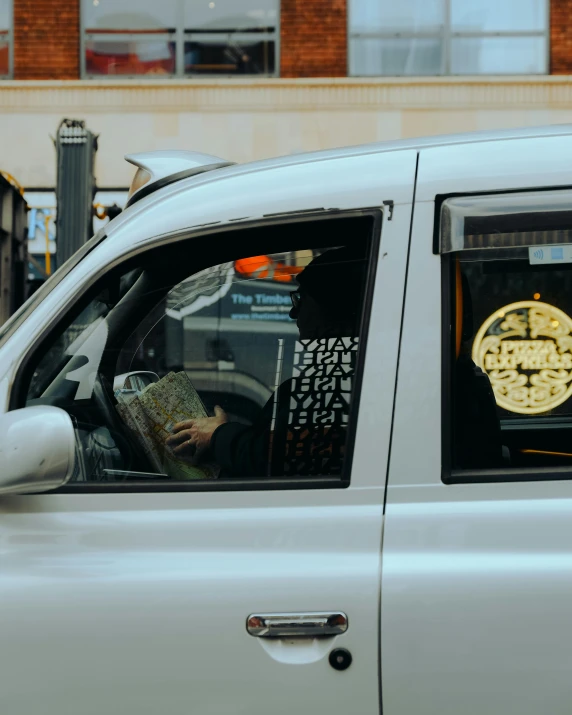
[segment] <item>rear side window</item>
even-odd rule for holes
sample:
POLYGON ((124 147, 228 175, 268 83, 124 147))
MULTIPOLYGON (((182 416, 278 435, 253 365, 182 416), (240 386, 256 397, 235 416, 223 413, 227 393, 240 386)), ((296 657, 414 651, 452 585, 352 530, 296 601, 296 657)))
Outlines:
POLYGON ((572 209, 572 191, 551 191, 447 199, 441 206, 440 235, 443 271, 444 327, 444 478, 459 481, 572 478, 572 209))

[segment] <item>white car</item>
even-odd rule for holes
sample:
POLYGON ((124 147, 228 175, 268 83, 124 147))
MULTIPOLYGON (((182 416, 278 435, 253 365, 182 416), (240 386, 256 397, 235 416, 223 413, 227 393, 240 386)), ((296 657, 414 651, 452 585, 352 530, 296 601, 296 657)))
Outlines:
POLYGON ((572 127, 549 127, 378 144, 239 165, 192 152, 157 152, 129 157, 138 167, 127 208, 61 267, 0 330, 0 710, 8 715, 236 713, 434 715, 569 714, 572 697, 572 127))

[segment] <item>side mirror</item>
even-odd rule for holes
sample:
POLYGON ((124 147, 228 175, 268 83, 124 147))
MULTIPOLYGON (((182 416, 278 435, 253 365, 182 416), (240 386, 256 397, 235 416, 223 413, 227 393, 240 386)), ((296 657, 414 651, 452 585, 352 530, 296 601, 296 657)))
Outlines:
POLYGON ((75 432, 71 418, 64 410, 51 406, 31 406, 0 415, 0 494, 19 494, 52 490, 66 484, 73 475, 76 461, 75 450, 75 432))
POLYGON ((122 374, 115 377, 113 387, 114 391, 140 392, 147 386, 160 380, 159 376, 155 373, 150 371, 136 371, 122 374))

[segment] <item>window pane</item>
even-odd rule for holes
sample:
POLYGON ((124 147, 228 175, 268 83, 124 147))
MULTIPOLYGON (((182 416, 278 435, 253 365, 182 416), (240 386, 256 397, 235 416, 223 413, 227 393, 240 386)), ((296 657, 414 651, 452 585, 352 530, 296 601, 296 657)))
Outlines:
POLYGON ((242 74, 273 74, 275 70, 275 43, 271 41, 245 41, 230 39, 228 41, 212 39, 207 35, 202 40, 185 43, 185 72, 195 74, 199 73, 242 74))
POLYGON ((527 207, 525 203, 526 193, 454 199, 459 207, 473 205, 473 210, 458 221, 448 221, 446 212, 441 215, 442 230, 454 232, 464 223, 464 250, 449 254, 444 263, 451 270, 452 304, 454 308, 449 316, 454 343, 452 370, 452 439, 454 466, 458 468, 495 468, 572 467, 572 451, 569 446, 572 433, 572 247, 572 213, 566 191, 530 193, 527 207))
POLYGON ((445 0, 403 0, 397 3, 390 0, 350 0, 349 10, 350 14, 350 27, 352 33, 390 32, 438 32, 444 26, 445 10, 445 0))
POLYGON ((195 0, 185 0, 184 17, 184 25, 187 30, 199 29, 203 31, 238 30, 276 29, 278 23, 279 5, 279 0, 231 0, 203 0, 199 2, 195 0))
POLYGON ((393 39, 353 38, 350 44, 351 51, 350 58, 350 74, 355 76, 398 75, 437 75, 443 73, 443 47, 440 39, 393 39))
POLYGON ((451 73, 456 74, 537 74, 546 72, 546 43, 544 38, 527 37, 523 38, 453 38, 451 53, 451 73))
POLYGON ((547 13, 546 0, 470 0, 451 0, 451 22, 453 31, 459 32, 532 31, 542 31, 546 29, 547 19, 547 13))
MULTIPOLYGON (((80 465, 75 481, 107 481, 155 479, 187 480, 194 479, 309 476, 343 476, 351 401, 359 347, 371 228, 370 219, 347 219, 338 225, 297 224, 295 233, 301 247, 308 240, 336 241, 335 246, 247 256, 215 264, 189 276, 189 243, 171 245, 141 258, 141 264, 122 274, 110 271, 93 300, 77 309, 66 324, 36 352, 26 404, 62 405, 74 419, 80 465), (174 429, 175 424, 211 414, 219 420, 208 435, 204 451, 196 454, 184 429, 174 429), (336 240, 350 237, 352 246, 342 247, 336 240), (169 265, 169 280, 165 285, 165 265, 169 265)), ((278 244, 292 236, 292 227, 274 227, 278 244)), ((216 252, 192 245, 207 266, 216 252)), ((223 239, 218 255, 231 244, 223 239)), ((258 247, 264 234, 255 232, 258 247)))
POLYGON ((11 8, 12 0, 0 0, 0 30, 5 30, 10 28, 10 22, 11 8))
POLYGON ((464 468, 558 466, 572 467, 572 453, 569 447, 572 428, 572 272, 569 264, 532 266, 526 250, 516 249, 473 258, 460 253, 462 292, 463 333, 461 347, 454 367, 453 396, 453 441, 456 467, 464 468))
POLYGON ((82 9, 82 20, 84 29, 88 31, 106 30, 125 31, 139 31, 176 28, 178 24, 178 0, 162 0, 158 2, 154 0, 100 0, 97 4, 90 0, 83 0, 82 9))
POLYGON ((153 40, 123 41, 108 40, 86 41, 86 73, 92 75, 140 75, 155 74, 160 75, 171 74, 175 73, 175 43, 160 39, 153 40))
MULTIPOLYGON (((196 391, 210 415, 218 404, 229 417, 211 447, 217 474, 222 478, 283 476, 342 475, 350 400, 359 341, 357 336, 365 261, 346 257, 347 249, 329 249, 317 251, 310 250, 250 257, 211 267, 173 287, 160 310, 164 319, 153 318, 154 328, 133 339, 120 356, 118 370, 135 369, 154 372, 163 377, 162 383, 177 379, 189 395, 193 388, 185 385, 184 374, 196 391), (354 298, 333 299, 340 280, 353 289, 354 298), (291 292, 300 289, 297 326, 290 316, 292 307, 291 292), (322 301, 335 310, 329 318, 319 312, 322 301), (339 255, 339 262, 330 265, 329 260, 339 255)), ((159 396, 161 382, 149 390, 164 409, 168 401, 159 396)), ((183 444, 183 462, 193 466, 192 450, 183 444)), ((162 468, 174 477, 174 467, 168 464, 162 468)), ((174 422, 185 418, 174 414, 174 422)), ((163 430, 163 440, 168 436, 168 430, 163 430)), ((146 411, 155 409, 144 403, 146 411)), ((121 414, 129 421, 126 409, 121 414)))
POLYGON ((7 42, 3 42, 0 35, 0 75, 8 75, 9 71, 9 46, 7 42))

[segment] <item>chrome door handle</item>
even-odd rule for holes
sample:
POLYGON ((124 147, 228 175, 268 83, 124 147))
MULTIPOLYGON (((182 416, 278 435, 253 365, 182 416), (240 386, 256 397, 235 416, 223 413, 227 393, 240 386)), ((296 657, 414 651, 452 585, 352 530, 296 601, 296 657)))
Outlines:
POLYGON ((348 618, 342 611, 332 613, 310 613, 252 614, 247 619, 247 632, 255 637, 274 638, 305 637, 332 637, 345 633, 348 628, 348 618))

